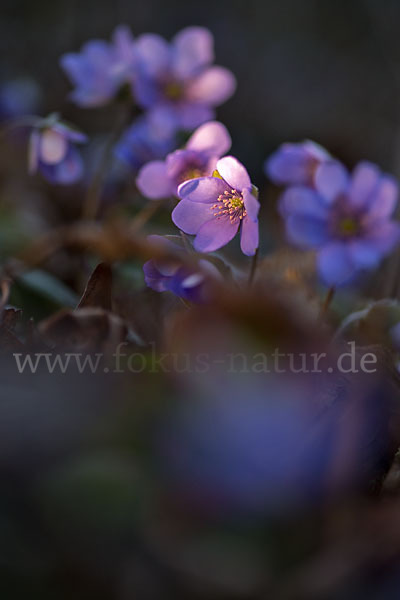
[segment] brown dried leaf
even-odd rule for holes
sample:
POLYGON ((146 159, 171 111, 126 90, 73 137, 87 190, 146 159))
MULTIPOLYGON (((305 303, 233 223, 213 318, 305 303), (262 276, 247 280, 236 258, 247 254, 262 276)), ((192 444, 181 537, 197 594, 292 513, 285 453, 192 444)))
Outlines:
POLYGON ((87 284, 86 288, 78 306, 79 309, 91 307, 101 308, 107 311, 111 311, 112 307, 112 271, 110 265, 106 263, 100 263, 93 272, 87 284))

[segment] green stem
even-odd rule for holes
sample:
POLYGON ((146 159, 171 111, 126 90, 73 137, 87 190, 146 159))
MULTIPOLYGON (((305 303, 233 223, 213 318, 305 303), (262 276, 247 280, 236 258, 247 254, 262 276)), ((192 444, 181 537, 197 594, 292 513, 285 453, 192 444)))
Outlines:
POLYGON ((258 247, 252 259, 251 264, 248 280, 248 286, 251 287, 252 283, 253 283, 258 263, 259 251, 258 247))

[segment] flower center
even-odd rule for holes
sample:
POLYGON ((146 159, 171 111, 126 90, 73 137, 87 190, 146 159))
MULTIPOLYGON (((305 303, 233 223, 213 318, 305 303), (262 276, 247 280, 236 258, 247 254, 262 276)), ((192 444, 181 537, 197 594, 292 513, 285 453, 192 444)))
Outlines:
POLYGON ((228 217, 232 223, 240 221, 247 215, 244 205, 244 201, 242 195, 236 190, 232 189, 231 191, 225 189, 224 193, 219 196, 216 203, 210 208, 214 211, 215 218, 228 217))
POLYGON ((353 236, 358 233, 360 228, 359 224, 356 219, 349 217, 345 217, 339 221, 338 226, 338 230, 341 236, 345 237, 349 237, 353 236))
POLYGON ((182 97, 183 93, 183 87, 180 83, 176 82, 170 82, 165 86, 164 90, 165 96, 169 99, 173 101, 178 100, 182 97))
POLYGON ((184 170, 178 177, 178 182, 179 184, 185 181, 198 178, 203 176, 205 174, 198 168, 194 167, 184 170))

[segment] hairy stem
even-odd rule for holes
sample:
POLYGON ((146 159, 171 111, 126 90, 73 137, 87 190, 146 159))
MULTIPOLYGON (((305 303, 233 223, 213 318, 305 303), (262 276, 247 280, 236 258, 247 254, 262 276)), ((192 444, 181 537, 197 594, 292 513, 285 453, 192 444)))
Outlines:
POLYGON ((106 142, 98 165, 91 183, 88 188, 82 211, 82 218, 85 220, 95 220, 100 206, 102 192, 109 165, 112 160, 112 155, 113 149, 120 136, 127 125, 131 116, 131 107, 129 106, 123 110, 116 123, 106 142))

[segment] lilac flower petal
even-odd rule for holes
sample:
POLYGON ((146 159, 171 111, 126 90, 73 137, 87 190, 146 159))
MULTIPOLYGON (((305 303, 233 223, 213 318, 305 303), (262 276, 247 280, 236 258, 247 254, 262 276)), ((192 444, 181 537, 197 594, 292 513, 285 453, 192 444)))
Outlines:
POLYGON ((186 79, 194 75, 214 60, 214 43, 212 34, 209 30, 201 27, 188 27, 179 32, 174 38, 172 42, 174 51, 174 73, 181 79, 186 79))
POLYGON ((352 206, 360 208, 365 206, 374 190, 375 190, 379 180, 380 175, 380 171, 374 164, 367 162, 361 162, 355 169, 352 176, 349 195, 352 206))
POLYGON ((172 195, 174 191, 174 187, 169 176, 168 176, 166 164, 164 161, 153 161, 144 165, 140 170, 136 180, 136 184, 140 192, 146 197, 152 199, 156 199, 167 198, 172 195))
POLYGON ((330 201, 333 201, 338 196, 346 191, 349 181, 349 176, 348 172, 342 164, 336 161, 323 162, 316 170, 314 179, 315 187, 319 193, 330 201))
POLYGON ((323 248, 318 254, 317 261, 318 270, 320 275, 327 285, 332 286, 340 286, 350 282, 358 272, 352 261, 349 251, 345 244, 341 243, 331 243, 323 248))
POLYGON ((232 141, 228 131, 225 126, 217 121, 211 121, 200 126, 192 135, 189 139, 186 145, 187 149, 206 153, 210 156, 222 156, 230 149, 232 141))
POLYGON ((364 268, 373 268, 377 266, 381 258, 381 254, 369 241, 361 239, 351 241, 348 245, 349 254, 353 263, 356 267, 361 269, 364 268))
POLYGON ((157 119, 153 119, 153 113, 150 115, 142 116, 135 120, 133 124, 124 132, 117 144, 114 151, 117 157, 125 162, 134 169, 138 169, 146 163, 156 159, 163 158, 176 147, 176 140, 175 135, 170 135, 170 130, 166 127, 161 126, 157 119))
POLYGON ((78 151, 74 147, 70 146, 66 157, 59 163, 52 165, 41 162, 39 162, 39 167, 40 171, 47 180, 53 183, 66 185, 75 183, 83 176, 83 161, 78 151))
POLYGON ((180 201, 173 211, 171 217, 175 225, 185 233, 194 235, 198 233, 199 229, 209 220, 214 220, 214 216, 213 211, 209 204, 206 204, 198 202, 191 202, 185 199, 180 201))
POLYGON ((230 185, 232 189, 236 189, 237 191, 241 191, 247 188, 251 187, 251 181, 246 169, 237 159, 232 156, 228 156, 219 160, 217 164, 217 169, 222 178, 230 185))
POLYGON ((215 156, 211 156, 206 163, 205 172, 206 175, 211 175, 215 172, 217 167, 217 163, 220 157, 219 155, 215 156))
POLYGON ((154 260, 154 264, 155 266, 163 277, 172 277, 176 272, 179 268, 179 264, 174 260, 158 259, 160 260, 154 260))
POLYGON ((236 80, 233 74, 227 69, 218 66, 214 66, 209 68, 190 83, 186 90, 187 98, 192 101, 202 103, 209 104, 213 106, 218 106, 223 103, 231 97, 235 91, 236 87, 236 80))
POLYGON ((306 140, 301 144, 303 148, 313 157, 319 161, 322 162, 326 160, 329 160, 331 156, 327 150, 319 144, 310 140, 306 140))
POLYGON ((201 226, 194 241, 194 248, 200 252, 212 252, 217 250, 231 241, 238 231, 239 225, 239 221, 231 222, 229 218, 216 218, 214 217, 201 226))
POLYGON ((171 50, 169 45, 161 36, 154 34, 145 34, 138 37, 135 45, 138 56, 139 64, 139 68, 143 70, 145 77, 154 77, 165 76, 165 73, 168 72, 171 64, 171 50))
POLYGON ((162 275, 155 265, 153 260, 148 260, 143 266, 144 276, 146 285, 152 289, 158 292, 163 292, 169 289, 168 283, 168 279, 162 275))
MULTIPOLYGON (((203 173, 207 163, 202 155, 194 151, 183 149, 185 150, 177 150, 169 154, 166 159, 166 164, 168 176, 175 182, 179 180, 186 171, 193 169, 197 169, 203 173)), ((181 179, 180 184, 186 179, 181 179)), ((187 181, 191 177, 186 177, 187 181)))
MULTIPOLYGON (((162 95, 155 79, 153 78, 138 76, 135 81, 134 88, 134 93, 136 101, 139 106, 144 109, 151 109, 154 105, 158 107, 158 104, 162 102, 162 95)), ((175 122, 176 116, 174 113, 173 117, 175 122)))
POLYGON ((84 72, 83 72, 81 59, 79 54, 75 53, 69 53, 62 55, 59 62, 61 67, 69 78, 75 85, 79 85, 84 83, 84 72))
POLYGON ((68 142, 65 137, 58 131, 49 128, 42 132, 40 140, 40 160, 48 164, 53 165, 58 163, 64 159, 68 150, 68 142))
POLYGON ((217 199, 219 195, 223 194, 226 189, 226 183, 221 179, 214 177, 204 177, 195 179, 185 182, 178 187, 178 196, 196 203, 214 203, 217 199))
POLYGON ((287 189, 281 196, 279 204, 279 208, 281 215, 285 217, 291 214, 308 215, 321 219, 326 219, 328 215, 328 207, 324 198, 323 198, 310 188, 302 186, 294 186, 287 189))
POLYGON ((192 130, 209 121, 215 118, 215 110, 210 106, 201 103, 197 103, 187 100, 186 100, 173 107, 176 126, 181 129, 192 130))
POLYGON ((326 221, 309 215, 293 214, 294 215, 289 215, 286 221, 286 230, 289 241, 301 247, 308 248, 317 248, 324 244, 328 241, 328 230, 326 221))
POLYGON ((119 25, 114 31, 112 37, 112 42, 114 46, 119 59, 125 62, 127 66, 131 62, 133 66, 136 55, 136 43, 133 38, 132 33, 129 27, 125 25, 119 25))
POLYGON ((242 221, 240 246, 243 253, 248 256, 253 256, 258 248, 259 242, 259 228, 258 221, 254 221, 249 218, 245 217, 242 221))
POLYGON ((93 62, 102 65, 103 61, 108 60, 110 48, 108 43, 102 40, 91 40, 85 44, 82 49, 84 54, 93 62))
POLYGON ((391 217, 396 207, 398 198, 399 190, 398 183, 396 179, 390 176, 382 176, 379 181, 378 188, 375 194, 368 210, 368 218, 375 219, 387 218, 391 217))
POLYGON ((31 134, 29 139, 28 158, 28 170, 30 174, 34 174, 37 171, 39 159, 40 143, 41 134, 38 130, 34 129, 31 134))
POLYGON ((392 251, 400 242, 400 223, 384 220, 383 220, 373 223, 365 238, 382 256, 392 251))
POLYGON ((257 222, 258 215, 260 207, 260 204, 258 200, 252 192, 251 188, 249 189, 244 189, 242 193, 243 195, 244 205, 248 216, 251 221, 257 222))
POLYGON ((264 168, 266 175, 275 183, 279 185, 292 184, 308 184, 312 181, 313 169, 315 165, 315 160, 304 147, 303 144, 297 144, 285 143, 265 162, 264 168))

